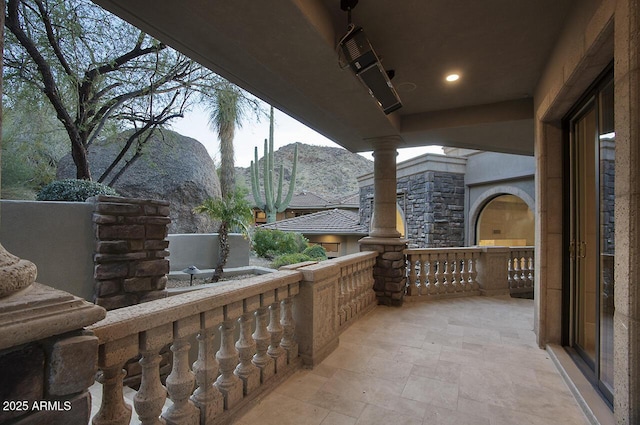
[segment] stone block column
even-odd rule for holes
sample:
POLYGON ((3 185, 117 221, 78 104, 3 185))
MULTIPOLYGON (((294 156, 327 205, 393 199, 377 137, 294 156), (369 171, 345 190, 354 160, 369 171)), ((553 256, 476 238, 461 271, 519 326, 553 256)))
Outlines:
POLYGON ((95 205, 93 218, 96 241, 94 260, 95 302, 109 310, 165 297, 166 293, 167 273, 169 273, 168 246, 169 205, 168 201, 135 199, 116 197, 100 196, 94 199, 95 205))
POLYGON ((640 286, 637 282, 640 278, 640 198, 640 36, 640 5, 637 0, 620 0, 616 2, 614 38, 615 69, 614 67, 616 152, 615 171, 615 298, 614 333, 614 407, 615 422, 619 424, 640 424, 640 286))
POLYGON ((401 238, 396 226, 396 159, 397 153, 396 148, 398 140, 392 136, 372 141, 374 152, 374 206, 370 236, 360 240, 360 251, 375 251, 379 252, 374 269, 374 290, 380 304, 400 306, 403 301, 406 283, 406 266, 403 251, 407 246, 407 240, 401 238))

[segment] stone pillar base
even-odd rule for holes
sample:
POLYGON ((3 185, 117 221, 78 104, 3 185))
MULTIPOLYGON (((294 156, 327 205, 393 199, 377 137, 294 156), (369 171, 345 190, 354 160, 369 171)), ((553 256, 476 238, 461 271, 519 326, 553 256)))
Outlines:
POLYGON ((374 280, 374 289, 379 304, 384 305, 397 306, 401 306, 403 303, 407 278, 406 277, 406 262, 403 250, 407 247, 407 240, 399 238, 389 238, 365 237, 359 241, 360 245, 360 251, 377 251, 379 254, 376 260, 373 272, 374 280))
POLYGON ((90 411, 90 396, 86 390, 94 383, 98 353, 98 338, 83 328, 105 318, 106 310, 70 294, 34 282, 28 287, 0 299, 0 400, 15 402, 0 413, 0 424, 11 423, 30 424, 53 423, 88 423, 90 411))

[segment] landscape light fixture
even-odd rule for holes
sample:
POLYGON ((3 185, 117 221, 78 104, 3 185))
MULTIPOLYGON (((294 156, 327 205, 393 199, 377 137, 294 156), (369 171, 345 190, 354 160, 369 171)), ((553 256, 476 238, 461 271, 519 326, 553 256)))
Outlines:
POLYGON ((359 0, 341 0, 341 9, 348 12, 348 31, 341 39, 338 44, 348 64, 358 78, 368 89, 370 94, 374 97, 384 113, 388 114, 402 107, 401 101, 390 80, 396 72, 392 70, 386 72, 364 32, 363 28, 355 26, 351 21, 351 11, 359 0))
POLYGON ((186 273, 190 275, 190 286, 192 286, 193 280, 193 276, 200 273, 200 270, 194 265, 192 265, 182 270, 182 272, 186 273))

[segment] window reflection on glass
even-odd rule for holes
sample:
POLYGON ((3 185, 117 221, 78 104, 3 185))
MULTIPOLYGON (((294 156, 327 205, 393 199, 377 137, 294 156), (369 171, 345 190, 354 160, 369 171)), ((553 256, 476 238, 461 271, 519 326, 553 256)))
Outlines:
POLYGON ((613 83, 612 81, 599 93, 599 135, 598 139, 599 151, 599 172, 600 194, 599 204, 600 232, 599 238, 600 250, 600 381, 613 393, 613 326, 614 304, 614 276, 615 232, 615 142, 614 119, 614 98, 613 83))

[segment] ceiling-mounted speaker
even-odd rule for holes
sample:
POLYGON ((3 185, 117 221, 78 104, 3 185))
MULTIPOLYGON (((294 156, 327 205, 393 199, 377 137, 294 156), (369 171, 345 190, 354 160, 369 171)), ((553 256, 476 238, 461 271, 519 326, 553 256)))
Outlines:
POLYGON ((350 32, 340 41, 340 46, 350 66, 357 76, 369 90, 370 94, 375 98, 385 114, 388 114, 402 107, 401 101, 386 72, 382 66, 379 59, 361 27, 352 27, 350 32))

